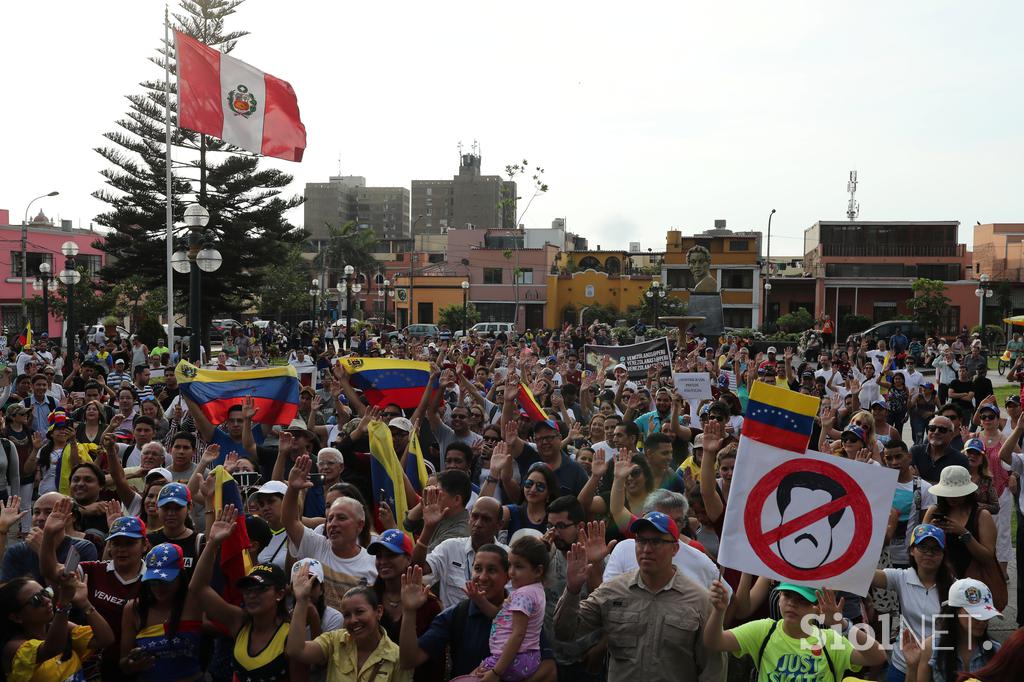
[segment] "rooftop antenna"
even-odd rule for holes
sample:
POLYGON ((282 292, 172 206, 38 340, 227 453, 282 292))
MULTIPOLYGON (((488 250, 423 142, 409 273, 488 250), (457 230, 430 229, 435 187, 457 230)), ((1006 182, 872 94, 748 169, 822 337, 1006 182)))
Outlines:
POLYGON ((857 170, 852 170, 849 175, 849 179, 847 189, 850 196, 846 213, 848 220, 853 221, 857 219, 859 215, 859 204, 855 198, 857 186, 857 170))
POLYGON ((463 144, 461 140, 460 140, 457 145, 459 156, 460 162, 463 154, 463 144))
POLYGON ((342 176, 342 156, 340 152, 339 151, 338 158, 338 176, 342 176))
POLYGON ((478 141, 474 138, 472 145, 472 152, 474 156, 479 156, 479 145, 478 141))

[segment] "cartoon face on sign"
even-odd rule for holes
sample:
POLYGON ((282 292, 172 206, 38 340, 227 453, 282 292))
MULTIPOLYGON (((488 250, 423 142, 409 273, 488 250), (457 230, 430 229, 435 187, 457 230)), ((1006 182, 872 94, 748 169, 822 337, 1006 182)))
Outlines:
MULTIPOLYGON (((832 513, 807 524, 802 524, 792 532, 784 534, 778 539, 776 547, 779 556, 791 566, 804 570, 817 568, 829 560, 835 543, 834 532, 845 512, 846 506, 832 513)), ((783 525, 818 509, 844 496, 846 492, 840 484, 823 474, 805 471, 790 473, 782 479, 776 492, 776 500, 783 525)))

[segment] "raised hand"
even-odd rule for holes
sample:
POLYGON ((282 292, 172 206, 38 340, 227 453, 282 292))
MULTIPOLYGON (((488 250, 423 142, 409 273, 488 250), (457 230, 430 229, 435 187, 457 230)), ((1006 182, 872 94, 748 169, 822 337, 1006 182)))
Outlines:
POLYGON ((822 431, 831 431, 835 423, 836 413, 834 406, 825 405, 822 409, 820 418, 822 431))
POLYGON ((816 590, 818 614, 822 617, 825 626, 829 627, 835 624, 841 624, 843 619, 842 613, 846 598, 842 598, 837 601, 835 591, 828 589, 816 590))
POLYGON ((704 456, 710 455, 715 456, 720 448, 725 435, 725 430, 722 422, 712 419, 708 419, 703 434, 703 444, 704 456))
POLYGON ((51 512, 45 521, 43 529, 44 533, 51 535, 56 535, 64 531, 72 516, 72 500, 68 497, 62 497, 55 503, 51 512))
MULTIPOLYGON (((199 464, 200 471, 206 469, 210 464, 218 459, 220 455, 220 446, 216 444, 209 444, 204 450, 201 456, 199 464)), ((234 451, 228 456, 234 455, 235 460, 237 463, 238 454, 234 451)))
POLYGON ((397 528, 397 524, 393 512, 387 503, 382 500, 378 505, 378 518, 383 529, 385 530, 397 528))
POLYGON ((728 605, 728 594, 721 580, 717 579, 712 582, 710 589, 710 598, 713 608, 719 611, 725 611, 728 605))
POLYGON ((6 534, 10 528, 19 523, 23 517, 28 514, 28 510, 20 511, 20 496, 13 495, 0 505, 0 535, 6 534))
POLYGON ((486 594, 480 589, 474 581, 470 580, 465 583, 464 589, 468 598, 479 606, 483 604, 486 604, 487 600, 486 594))
POLYGON ((589 565, 587 559, 587 551, 585 545, 581 543, 574 543, 567 553, 566 580, 566 591, 572 594, 578 594, 585 583, 589 565))
POLYGON ((292 584, 293 594, 296 600, 308 600, 311 594, 314 577, 309 571, 300 571, 292 575, 292 584))
POLYGON ((503 427, 503 433, 504 443, 509 446, 513 445, 519 437, 517 420, 508 420, 503 427))
POLYGON ((920 662, 922 653, 921 644, 913 632, 909 627, 902 628, 901 639, 901 649, 905 660, 909 668, 916 668, 920 662))
POLYGON ((593 565, 603 561, 609 555, 616 544, 617 540, 606 542, 606 521, 600 521, 592 521, 586 524, 585 528, 581 527, 579 535, 580 541, 585 545, 587 561, 593 565))
POLYGON ((445 510, 439 503, 440 489, 436 486, 429 486, 424 489, 422 513, 424 524, 434 527, 443 519, 445 510))
POLYGON ((243 398, 242 407, 242 415, 244 419, 251 420, 256 416, 257 410, 254 399, 252 395, 248 395, 243 398))
POLYGON ((626 479, 632 471, 634 465, 628 450, 623 448, 615 455, 614 472, 614 478, 619 479, 626 479))
POLYGON ((313 484, 308 477, 312 465, 312 461, 308 455, 302 455, 296 459, 288 477, 288 483, 289 487, 297 491, 301 491, 310 488, 313 484))
POLYGON ((405 574, 401 575, 401 603, 404 612, 415 613, 428 601, 430 592, 429 588, 423 584, 423 571, 419 565, 413 565, 408 568, 405 574))
POLYGON ((867 448, 861 448, 854 457, 855 461, 866 463, 870 462, 872 458, 870 453, 867 448))
POLYGON ((604 477, 608 470, 609 466, 608 459, 607 460, 602 452, 595 452, 591 467, 591 473, 593 477, 600 479, 604 477))
POLYGON ((100 501, 101 508, 104 512, 107 521, 108 527, 117 519, 125 515, 125 511, 121 502, 116 500, 100 501))
POLYGON ((238 515, 236 508, 231 504, 226 504, 224 508, 216 513, 216 518, 209 531, 208 539, 215 544, 219 544, 231 536, 236 527, 238 515))
POLYGON ((215 496, 215 492, 216 480, 214 474, 210 473, 200 482, 200 492, 204 499, 206 505, 212 507, 215 496))
POLYGON ((32 437, 31 435, 32 449, 34 451, 38 451, 42 446, 44 442, 44 438, 42 434, 38 432, 33 432, 32 437))
POLYGON ((508 445, 503 442, 495 445, 491 453, 490 466, 490 475, 500 479, 505 473, 508 466, 510 465, 512 458, 508 450, 508 445))

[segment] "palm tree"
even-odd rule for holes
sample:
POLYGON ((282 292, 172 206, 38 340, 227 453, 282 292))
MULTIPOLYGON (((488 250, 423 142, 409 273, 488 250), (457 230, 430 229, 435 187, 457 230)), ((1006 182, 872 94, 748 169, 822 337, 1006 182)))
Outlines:
POLYGON ((328 236, 326 244, 317 254, 314 259, 315 271, 323 273, 340 272, 345 265, 352 265, 357 272, 367 273, 378 269, 378 264, 372 254, 376 239, 372 229, 359 228, 354 221, 350 221, 338 227, 327 224, 328 236))

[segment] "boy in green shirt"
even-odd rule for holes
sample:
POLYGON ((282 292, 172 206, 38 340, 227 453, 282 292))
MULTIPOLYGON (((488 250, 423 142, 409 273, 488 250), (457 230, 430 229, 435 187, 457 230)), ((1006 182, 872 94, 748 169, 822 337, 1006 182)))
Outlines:
POLYGON ((829 627, 819 627, 819 620, 838 625, 842 624, 842 600, 837 604, 832 590, 815 591, 810 588, 786 583, 777 585, 781 620, 763 619, 748 622, 727 631, 722 629, 724 615, 728 602, 727 594, 720 581, 715 581, 711 588, 712 613, 705 627, 703 637, 705 646, 714 651, 728 651, 738 658, 748 655, 753 659, 758 675, 757 682, 840 682, 848 670, 859 671, 862 666, 876 666, 886 662, 886 654, 867 632, 858 629, 853 632, 856 644, 829 627))

